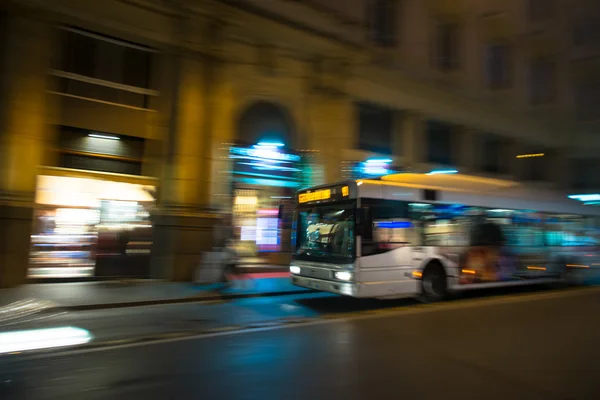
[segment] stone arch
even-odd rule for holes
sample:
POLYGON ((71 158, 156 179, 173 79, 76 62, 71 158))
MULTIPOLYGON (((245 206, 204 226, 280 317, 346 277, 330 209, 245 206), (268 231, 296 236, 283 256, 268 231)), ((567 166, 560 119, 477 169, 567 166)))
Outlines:
POLYGON ((293 147, 294 143, 295 126, 290 113, 286 107, 276 102, 265 100, 256 100, 246 106, 240 114, 237 123, 236 139, 242 144, 252 145, 262 141, 274 141, 283 143, 287 147, 293 147))

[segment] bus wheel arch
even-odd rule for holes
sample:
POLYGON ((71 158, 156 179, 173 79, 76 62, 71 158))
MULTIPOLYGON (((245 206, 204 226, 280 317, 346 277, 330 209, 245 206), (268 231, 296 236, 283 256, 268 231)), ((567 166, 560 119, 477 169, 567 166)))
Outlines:
POLYGON ((439 259, 433 259, 428 261, 422 273, 420 293, 419 299, 424 302, 434 302, 444 300, 448 294, 448 283, 447 274, 443 264, 439 259))

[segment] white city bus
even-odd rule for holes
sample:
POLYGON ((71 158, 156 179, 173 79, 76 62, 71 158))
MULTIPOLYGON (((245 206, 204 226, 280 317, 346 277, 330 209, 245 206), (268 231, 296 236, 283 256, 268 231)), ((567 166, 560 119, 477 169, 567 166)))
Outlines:
POLYGON ((573 270, 598 266, 600 207, 587 206, 554 193, 527 188, 515 182, 455 174, 423 174, 405 173, 384 176, 380 178, 350 181, 320 186, 299 191, 292 230, 293 253, 290 268, 292 282, 298 286, 355 297, 394 298, 413 296, 430 301, 441 300, 450 292, 478 288, 564 282, 573 270))

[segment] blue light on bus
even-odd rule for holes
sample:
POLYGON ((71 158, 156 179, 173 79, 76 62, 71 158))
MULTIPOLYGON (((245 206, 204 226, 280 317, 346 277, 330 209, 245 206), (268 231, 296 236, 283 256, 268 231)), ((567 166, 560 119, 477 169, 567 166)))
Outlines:
POLYGON ((388 168, 393 160, 386 158, 385 159, 373 158, 365 161, 360 164, 360 171, 363 175, 380 176, 387 175, 394 172, 388 168))
POLYGON ((431 172, 427 173, 427 175, 431 175, 446 174, 457 174, 459 171, 455 169, 448 169, 444 170, 432 170, 431 172))
POLYGON ((409 206, 423 208, 430 207, 431 205, 432 204, 424 203, 410 203, 409 206))
POLYGON ((414 225, 410 222, 404 221, 393 222, 389 222, 385 221, 386 222, 380 222, 376 223, 377 228, 388 229, 397 229, 406 228, 410 228, 414 225))
POLYGON ((383 167, 378 166, 376 167, 367 166, 363 169, 363 173, 367 175, 378 175, 376 176, 386 175, 390 173, 390 170, 387 169, 383 167))
POLYGON ((600 194, 578 194, 574 195, 569 195, 568 198, 581 201, 583 202, 594 201, 600 201, 600 194))

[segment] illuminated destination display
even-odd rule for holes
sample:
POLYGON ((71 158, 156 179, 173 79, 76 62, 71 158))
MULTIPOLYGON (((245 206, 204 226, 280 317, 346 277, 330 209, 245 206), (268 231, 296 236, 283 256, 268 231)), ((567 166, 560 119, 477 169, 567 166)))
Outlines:
POLYGON ((331 201, 342 200, 350 195, 348 186, 344 186, 342 187, 337 187, 317 190, 312 192, 307 192, 298 194, 298 203, 301 204, 320 201, 329 200, 331 201))
POLYGON ((321 190, 313 192, 299 194, 299 203, 305 203, 309 202, 322 200, 326 200, 331 198, 331 190, 329 189, 324 189, 326 190, 321 190))

